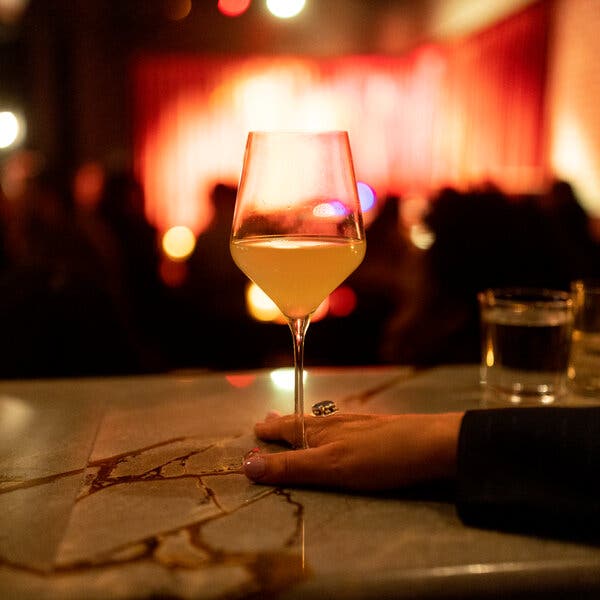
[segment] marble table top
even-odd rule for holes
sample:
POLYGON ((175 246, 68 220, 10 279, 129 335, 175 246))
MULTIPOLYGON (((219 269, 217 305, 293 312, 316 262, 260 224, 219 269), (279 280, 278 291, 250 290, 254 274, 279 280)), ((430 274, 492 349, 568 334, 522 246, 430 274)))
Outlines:
MULTIPOLYGON (((258 444, 252 433, 252 424, 272 409, 290 413, 293 405, 290 372, 180 373, 161 376, 0 382, 0 599, 153 598, 397 598, 476 597, 535 591, 547 597, 570 590, 600 598, 600 547, 464 527, 457 517, 449 494, 434 490, 420 490, 386 496, 358 495, 303 489, 279 489, 250 483, 239 471, 244 454, 258 444)), ((456 366, 419 371, 409 368, 308 369, 305 394, 310 403, 333 398, 345 412, 436 412, 474 408, 481 404, 477 366, 456 366)))

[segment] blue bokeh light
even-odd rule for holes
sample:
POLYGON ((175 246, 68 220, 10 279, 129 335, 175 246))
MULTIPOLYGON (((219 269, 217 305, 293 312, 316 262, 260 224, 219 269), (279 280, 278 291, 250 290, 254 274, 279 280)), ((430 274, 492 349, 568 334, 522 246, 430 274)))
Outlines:
POLYGON ((361 207, 363 213, 368 211, 373 208, 376 202, 376 194, 373 188, 367 184, 363 182, 357 182, 358 194, 361 207))

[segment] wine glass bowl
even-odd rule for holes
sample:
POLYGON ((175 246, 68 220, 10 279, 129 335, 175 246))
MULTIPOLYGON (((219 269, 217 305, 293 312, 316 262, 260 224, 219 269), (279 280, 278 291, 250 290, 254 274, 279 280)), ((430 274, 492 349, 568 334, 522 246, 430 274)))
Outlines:
POLYGON ((236 202, 230 244, 232 256, 239 268, 271 298, 288 320, 294 342, 295 386, 295 412, 297 419, 297 447, 305 447, 303 393, 303 364, 304 338, 312 314, 324 299, 352 273, 362 261, 366 249, 365 234, 347 133, 342 131, 324 132, 251 132, 248 137, 236 202))

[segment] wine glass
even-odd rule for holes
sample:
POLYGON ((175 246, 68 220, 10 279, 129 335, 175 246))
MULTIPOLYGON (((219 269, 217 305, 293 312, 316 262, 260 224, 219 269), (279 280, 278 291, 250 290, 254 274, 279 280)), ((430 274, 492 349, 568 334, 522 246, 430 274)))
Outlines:
POLYGON ((366 248, 365 234, 355 178, 348 135, 345 131, 325 132, 250 132, 247 140, 242 172, 237 194, 230 244, 231 254, 238 267, 270 297, 287 319, 293 338, 295 377, 294 410, 296 418, 295 448, 306 448, 303 378, 304 340, 311 316, 325 298, 355 270, 363 259, 366 248))

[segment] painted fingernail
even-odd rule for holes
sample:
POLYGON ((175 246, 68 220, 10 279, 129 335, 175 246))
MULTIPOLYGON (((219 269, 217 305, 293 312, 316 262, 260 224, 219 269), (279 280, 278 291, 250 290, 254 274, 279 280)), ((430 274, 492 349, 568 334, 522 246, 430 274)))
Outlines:
POLYGON ((260 452, 260 448, 258 447, 254 447, 244 455, 244 461, 248 459, 252 456, 260 452))
POLYGON ((244 472, 247 477, 252 480, 257 480, 261 478, 264 474, 266 470, 266 464, 263 457, 259 454, 254 454, 243 462, 243 466, 244 472))
POLYGON ((265 417, 265 421, 268 421, 281 416, 281 414, 279 411, 275 410, 269 410, 265 417))

